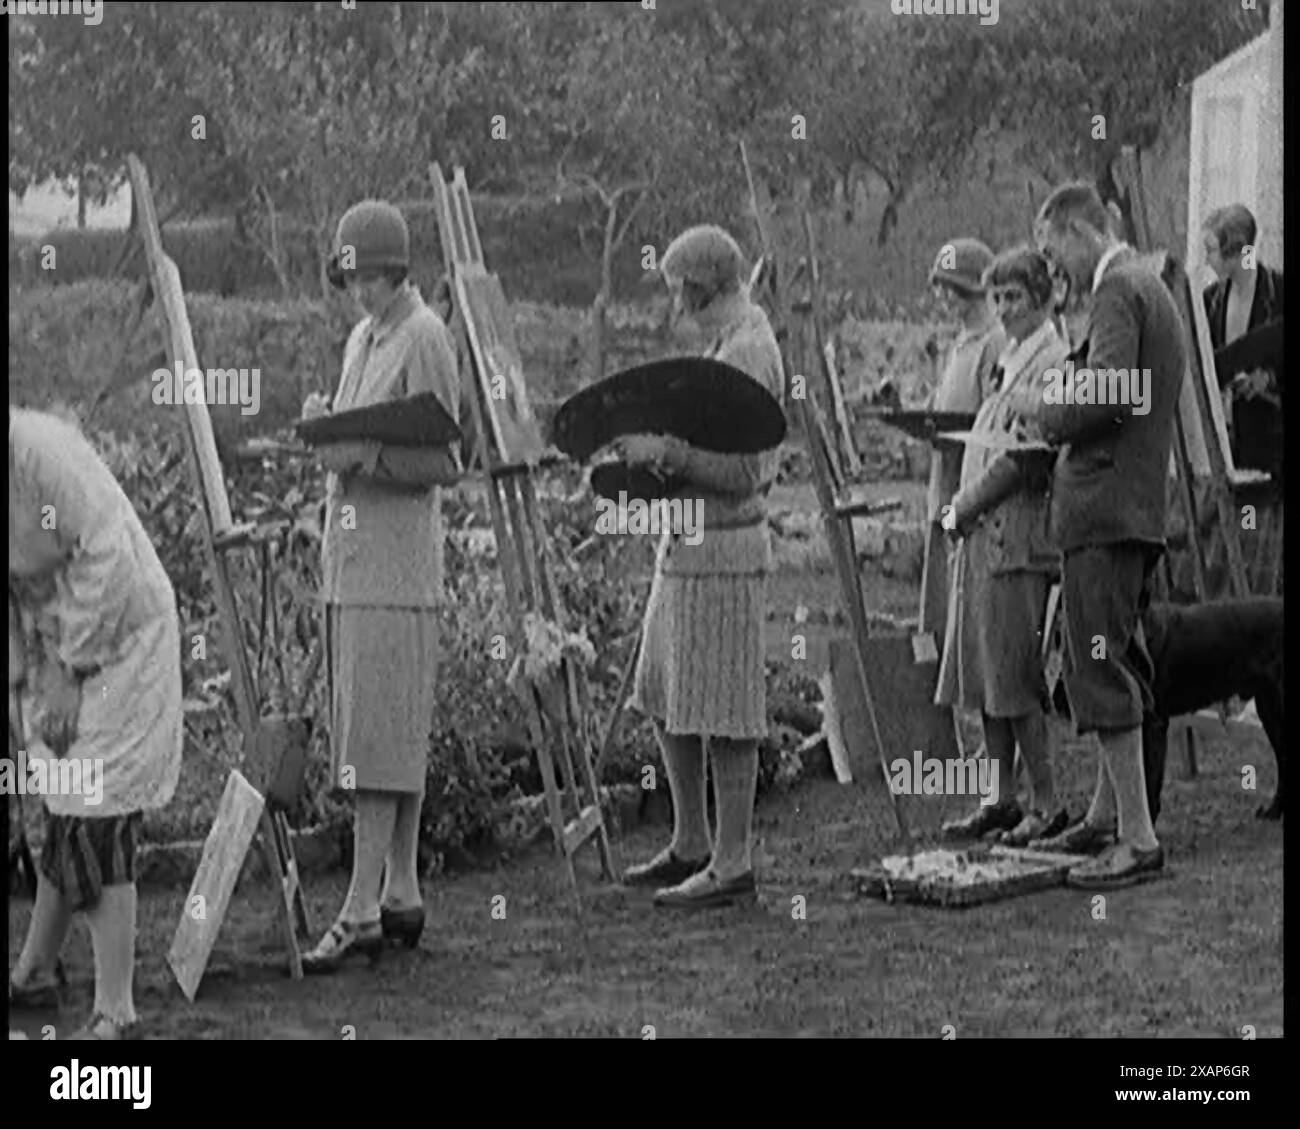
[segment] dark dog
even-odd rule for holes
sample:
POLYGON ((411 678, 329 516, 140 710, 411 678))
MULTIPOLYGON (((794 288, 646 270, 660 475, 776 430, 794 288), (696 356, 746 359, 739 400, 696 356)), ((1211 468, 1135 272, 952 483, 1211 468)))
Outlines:
POLYGON ((1259 597, 1216 601, 1192 606, 1153 603, 1144 614, 1143 627, 1155 672, 1153 688, 1155 710, 1143 720, 1144 763, 1150 811, 1153 823, 1159 813, 1170 719, 1211 707, 1235 695, 1244 700, 1255 699, 1258 715, 1273 750, 1277 767, 1277 790, 1271 802, 1256 811, 1260 818, 1279 819, 1283 811, 1284 746, 1283 741, 1283 599, 1259 597))

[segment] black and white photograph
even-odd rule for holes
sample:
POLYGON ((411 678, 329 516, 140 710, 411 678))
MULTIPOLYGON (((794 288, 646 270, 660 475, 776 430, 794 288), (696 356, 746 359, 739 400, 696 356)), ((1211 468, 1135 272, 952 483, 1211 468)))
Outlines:
MULTIPOLYGON (((9 742, 3 775, 8 839, 9 1040, 34 1044, 20 1099, 193 1109, 162 1042, 626 1039, 1089 1040, 1082 1058, 1041 1058, 1066 1093, 1075 1070, 1094 1102, 1222 1106, 1280 1094, 1255 1045, 1283 1037, 1284 0, 630 0, 626 2, 2 2, 9 45, 9 742), (61 1040, 144 1044, 97 1052, 50 1047, 61 1040)), ((316 1063, 294 1084, 312 1113, 345 1115, 316 1063)), ((868 1050, 879 1085, 905 1067, 868 1050)), ((1046 1087, 1036 1052, 1012 1071, 1046 1087)))

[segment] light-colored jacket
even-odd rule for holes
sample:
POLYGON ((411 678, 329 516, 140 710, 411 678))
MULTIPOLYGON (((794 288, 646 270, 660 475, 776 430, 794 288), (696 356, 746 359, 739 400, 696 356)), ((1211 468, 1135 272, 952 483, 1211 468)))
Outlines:
POLYGON ((161 806, 172 799, 179 775, 183 737, 180 633, 173 588, 131 503, 87 439, 72 425, 45 413, 12 409, 10 419, 10 575, 19 597, 17 612, 26 641, 23 701, 29 771, 38 757, 60 764, 35 737, 43 714, 41 683, 56 662, 84 677, 76 738, 62 761, 91 767, 103 786, 99 798, 89 792, 90 779, 83 775, 81 794, 48 793, 44 800, 53 814, 108 817, 161 806))
MULTIPOLYGON (((326 519, 322 550, 322 597, 325 603, 357 607, 436 608, 443 595, 444 537, 440 487, 404 488, 365 474, 332 475, 328 477, 326 519)), ((342 374, 333 407, 338 412, 433 391, 452 418, 459 421, 460 390, 455 348, 446 326, 409 283, 400 290, 382 320, 366 317, 354 328, 345 348, 342 374)))
MULTIPOLYGON (((990 377, 997 358, 1006 345, 1005 333, 995 321, 991 326, 975 331, 963 329, 950 348, 944 368, 936 385, 930 404, 931 410, 970 413, 976 413, 991 391, 990 377)), ((930 521, 939 522, 943 505, 947 505, 958 488, 963 454, 959 448, 945 445, 936 447, 931 456, 931 471, 927 495, 927 504, 930 521)))
MULTIPOLYGON (((1050 462, 1040 467, 989 447, 969 444, 962 461, 961 486, 953 502, 960 528, 982 523, 972 535, 989 538, 988 555, 993 573, 1028 570, 1055 573, 1059 568, 1059 555, 1050 538, 1050 462)), ((1025 341, 1012 344, 998 359, 1003 372, 1001 386, 981 405, 972 432, 1005 438, 1020 427, 1033 436, 1044 399, 1044 371, 1062 366, 1069 350, 1050 319, 1025 341)))

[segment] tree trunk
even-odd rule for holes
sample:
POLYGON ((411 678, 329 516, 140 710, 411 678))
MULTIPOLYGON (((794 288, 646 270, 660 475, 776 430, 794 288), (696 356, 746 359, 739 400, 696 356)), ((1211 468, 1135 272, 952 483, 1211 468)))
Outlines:
POLYGON ((77 180, 77 228, 84 230, 86 226, 86 173, 84 169, 79 173, 77 180))
POLYGON ((883 247, 897 226, 899 209, 906 194, 906 188, 897 187, 891 182, 888 186, 889 195, 879 223, 877 235, 877 245, 883 247))
POLYGON ((599 288, 592 307, 592 380, 600 380, 605 374, 607 323, 607 306, 612 297, 612 261, 617 242, 616 238, 618 205, 620 197, 616 194, 607 204, 607 211, 602 249, 601 270, 599 288))

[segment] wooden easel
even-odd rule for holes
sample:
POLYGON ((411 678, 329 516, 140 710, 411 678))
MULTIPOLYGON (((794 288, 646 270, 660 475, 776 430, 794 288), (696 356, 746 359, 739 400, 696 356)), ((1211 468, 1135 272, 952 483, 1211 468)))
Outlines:
MULTIPOLYGON (((1213 356, 1206 318, 1182 264, 1173 259, 1166 279, 1187 329, 1189 341, 1187 378, 1192 382, 1204 434, 1210 472, 1208 478, 1209 498, 1218 518, 1217 533, 1224 547, 1232 596, 1240 598, 1250 595, 1238 533, 1238 520, 1233 497, 1233 486, 1206 378, 1213 378, 1213 356)), ((1180 411, 1175 413, 1176 429, 1175 465, 1179 494, 1188 530, 1188 545, 1198 603, 1209 599, 1206 580, 1207 548, 1200 543, 1195 491, 1196 478, 1183 416, 1180 411)), ((1125 146, 1119 159, 1121 186, 1128 194, 1136 249, 1146 254, 1153 251, 1149 214, 1138 152, 1132 146, 1125 146)))
MULTIPOLYGON (((544 460, 540 432, 528 411, 520 361, 508 308, 498 277, 487 272, 463 169, 455 168, 450 189, 436 163, 430 169, 446 270, 453 275, 456 315, 473 369, 472 402, 481 463, 487 477, 494 534, 519 651, 525 646, 525 616, 535 612, 565 629, 563 611, 547 561, 547 539, 539 518, 532 473, 544 460)), ((543 779, 550 824, 580 911, 583 907, 572 857, 595 835, 605 878, 616 882, 621 872, 606 829, 593 762, 590 691, 584 672, 566 657, 561 666, 566 718, 549 718, 536 694, 530 695, 527 722, 543 779), (559 792, 551 746, 557 743, 565 792, 559 792)))
MULTIPOLYGON (((870 684, 867 645, 869 626, 861 586, 852 524, 853 518, 874 511, 870 503, 854 503, 839 496, 844 485, 844 478, 834 454, 834 446, 821 412, 806 388, 800 402, 801 421, 812 464, 814 481, 826 535, 836 570, 848 623, 862 699, 884 777, 888 779, 885 744, 870 684)), ((813 290, 811 319, 819 357, 826 363, 818 306, 816 256, 811 224, 805 215, 805 231, 813 290)), ((904 842, 910 843, 912 835, 902 808, 892 790, 886 786, 897 828, 904 842)))
MULTIPOLYGON (((279 875, 282 896, 284 936, 293 978, 303 976, 297 932, 310 933, 310 921, 299 881, 284 802, 270 802, 237 770, 232 770, 167 958, 187 998, 194 999, 249 846, 260 821, 264 847, 272 872, 279 875)), ((206 403, 186 403, 185 437, 194 488, 204 510, 204 540, 216 594, 245 762, 257 765, 258 784, 278 779, 283 763, 285 719, 262 718, 226 560, 229 550, 256 543, 266 532, 250 524, 234 526, 206 403)), ((136 155, 128 158, 139 236, 144 246, 152 288, 163 314, 167 356, 173 372, 179 362, 184 373, 199 369, 178 268, 164 251, 146 170, 136 155)))

